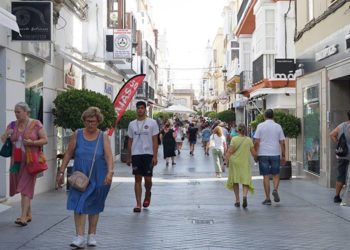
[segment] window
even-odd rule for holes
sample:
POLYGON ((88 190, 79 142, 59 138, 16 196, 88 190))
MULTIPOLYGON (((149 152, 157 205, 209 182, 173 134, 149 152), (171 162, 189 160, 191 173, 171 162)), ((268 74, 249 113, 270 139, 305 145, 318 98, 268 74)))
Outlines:
POLYGON ((314 12, 314 5, 313 1, 315 0, 308 0, 308 7, 307 5, 308 13, 308 21, 311 21, 314 17, 313 10, 314 12))
POLYGON ((275 48, 275 42, 274 44, 275 38, 275 15, 274 10, 268 9, 270 10, 266 10, 265 15, 265 30, 266 46, 265 50, 274 50, 275 48))
POLYGON ((117 28, 118 22, 118 16, 119 18, 118 11, 119 8, 118 3, 119 5, 118 0, 108 0, 108 9, 107 20, 107 24, 108 28, 117 28))

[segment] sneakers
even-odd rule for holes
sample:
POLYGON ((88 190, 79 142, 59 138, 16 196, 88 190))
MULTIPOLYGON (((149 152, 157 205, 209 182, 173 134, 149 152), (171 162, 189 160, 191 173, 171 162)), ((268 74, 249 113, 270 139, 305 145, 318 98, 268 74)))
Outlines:
POLYGON ((334 203, 341 203, 342 201, 342 200, 339 195, 338 195, 334 197, 334 203))
POLYGON ((81 248, 84 248, 85 246, 85 241, 84 236, 79 235, 75 237, 70 245, 72 247, 79 248, 77 249, 81 248))
POLYGON ((272 193, 273 197, 274 197, 274 201, 276 202, 280 202, 280 198, 277 190, 275 188, 272 193))
POLYGON ((90 246, 96 246, 97 244, 97 242, 95 238, 95 234, 89 234, 87 238, 87 245, 90 246))
POLYGON ((271 200, 269 199, 267 200, 265 200, 261 203, 264 205, 271 205, 271 200))

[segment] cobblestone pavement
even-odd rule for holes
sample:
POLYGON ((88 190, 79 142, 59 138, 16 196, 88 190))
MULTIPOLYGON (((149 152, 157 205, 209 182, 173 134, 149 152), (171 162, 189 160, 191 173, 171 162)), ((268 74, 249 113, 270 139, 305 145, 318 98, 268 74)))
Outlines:
MULTIPOLYGON (((299 178, 280 182, 280 190, 281 202, 266 206, 261 204, 264 198, 261 179, 258 175, 253 178, 257 193, 248 196, 248 209, 233 207, 234 194, 225 188, 226 177, 219 179, 214 177, 214 169, 211 156, 205 156, 198 145, 193 158, 190 155, 186 144, 183 152, 176 157, 177 165, 173 167, 166 167, 160 151, 159 164, 155 169, 155 174, 151 206, 138 214, 131 212, 135 203, 133 189, 133 180, 130 169, 125 164, 117 163, 116 177, 108 197, 105 210, 101 215, 97 233, 98 246, 90 249, 342 249, 347 248, 350 231, 350 207, 342 207, 332 202, 334 190, 325 188, 299 178)), ((66 210, 66 191, 60 190, 37 195, 33 201, 33 220, 27 227, 19 227, 13 223, 19 213, 20 203, 4 204, 12 207, 0 213, 0 249, 70 249, 69 245, 75 233, 72 212, 66 210)), ((252 173, 258 174, 255 166, 252 173)))

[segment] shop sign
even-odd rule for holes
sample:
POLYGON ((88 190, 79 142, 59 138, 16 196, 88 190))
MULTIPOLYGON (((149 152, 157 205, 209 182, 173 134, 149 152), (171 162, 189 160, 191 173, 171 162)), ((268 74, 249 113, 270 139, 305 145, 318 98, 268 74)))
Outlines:
POLYGON ((81 69, 73 65, 73 63, 67 63, 67 61, 64 65, 64 87, 65 89, 74 88, 78 88, 78 90, 81 86, 81 69))
POLYGON ((285 58, 281 58, 283 59, 275 59, 275 78, 282 79, 294 79, 295 68, 295 64, 294 59, 290 58, 291 59, 285 58))
POLYGON ((48 1, 16 1, 11 3, 12 9, 12 14, 16 16, 16 19, 20 30, 21 36, 16 32, 12 31, 12 40, 17 41, 52 41, 52 23, 53 19, 52 14, 52 2, 48 1))
POLYGON ((113 97, 113 85, 105 82, 104 87, 104 92, 111 100, 113 97))
POLYGON ((325 46, 327 47, 320 51, 315 54, 315 61, 320 61, 328 57, 337 53, 338 53, 338 44, 334 44, 330 46, 325 46))

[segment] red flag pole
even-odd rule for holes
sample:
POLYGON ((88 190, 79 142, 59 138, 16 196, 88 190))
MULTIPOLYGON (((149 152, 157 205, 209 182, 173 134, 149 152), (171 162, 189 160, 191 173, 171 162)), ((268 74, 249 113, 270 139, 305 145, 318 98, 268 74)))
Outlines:
MULTIPOLYGON (((127 81, 120 90, 117 95, 113 102, 114 107, 117 114, 116 126, 117 126, 129 104, 136 93, 138 88, 140 87, 146 75, 144 74, 140 74, 134 76, 127 81)), ((110 128, 108 131, 108 135, 111 136, 116 128, 110 128)))

